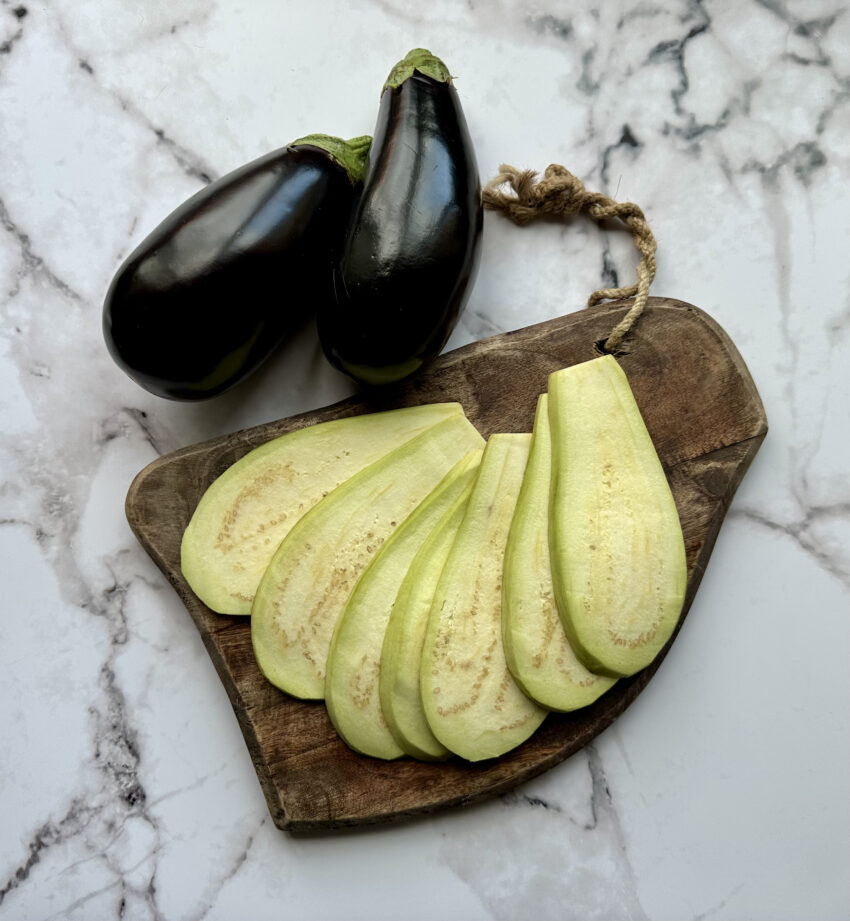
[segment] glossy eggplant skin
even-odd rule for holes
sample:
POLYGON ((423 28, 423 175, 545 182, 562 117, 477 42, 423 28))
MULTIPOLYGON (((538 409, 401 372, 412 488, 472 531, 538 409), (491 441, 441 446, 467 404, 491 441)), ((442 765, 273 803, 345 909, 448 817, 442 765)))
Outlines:
POLYGON ((335 276, 336 301, 318 310, 319 335, 329 362, 363 385, 382 385, 410 377, 441 351, 458 319, 477 267, 482 221, 480 183, 473 148, 457 95, 451 83, 416 71, 397 87, 389 86, 383 92, 362 195, 356 208, 335 276))
POLYGON ((358 189, 342 165, 317 146, 290 146, 265 155, 204 188, 167 217, 124 262, 113 280, 105 300, 103 316, 104 337, 113 359, 133 380, 156 395, 179 400, 203 400, 231 388, 259 366, 291 331, 301 324, 322 303, 333 299, 333 270, 358 189))

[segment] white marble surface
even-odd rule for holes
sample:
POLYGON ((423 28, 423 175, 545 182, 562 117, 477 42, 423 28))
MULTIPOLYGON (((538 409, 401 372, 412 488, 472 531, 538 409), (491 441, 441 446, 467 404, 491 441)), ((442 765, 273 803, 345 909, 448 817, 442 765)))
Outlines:
MULTIPOLYGON (((850 145, 850 11, 835 0, 596 2, 401 0, 3 1, 0 7, 0 309, 2 313, 0 518, 3 606, 0 628, 0 919, 9 919, 557 919, 836 919, 850 916, 848 616, 850 612, 850 298, 848 292, 850 145), (505 161, 527 167, 562 161, 593 186, 644 206, 660 244, 655 293, 691 300, 715 316, 738 344, 764 399, 772 429, 738 495, 685 628, 659 673, 634 706, 587 750, 510 796, 400 826, 300 839, 274 829, 229 703, 186 612, 127 528, 122 502, 132 476, 157 455, 214 435, 329 402, 350 391, 324 363, 313 338, 302 336, 245 386, 209 404, 172 404, 144 393, 114 367, 100 337, 101 298, 120 260, 171 208, 211 178, 311 130, 352 136, 372 130, 380 86, 391 64, 417 44, 441 54, 454 72, 485 177, 505 161)), ((519 230, 488 214, 481 272, 454 345, 578 309, 599 283, 630 278, 634 257, 627 238, 581 223, 519 230)))

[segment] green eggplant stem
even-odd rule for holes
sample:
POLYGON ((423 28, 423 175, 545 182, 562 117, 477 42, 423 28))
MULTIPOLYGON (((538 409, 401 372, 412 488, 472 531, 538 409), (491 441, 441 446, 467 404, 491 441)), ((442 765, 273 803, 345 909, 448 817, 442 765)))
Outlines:
POLYGON ((337 163, 344 168, 352 184, 362 181, 366 171, 368 155, 372 140, 371 136, 361 136, 347 140, 337 137, 324 134, 311 134, 293 141, 289 146, 313 146, 325 151, 337 163))
POLYGON ((451 84, 452 80, 449 70, 441 60, 426 49, 418 48, 410 51, 405 58, 393 67, 384 85, 382 92, 388 88, 397 88, 416 72, 426 75, 437 81, 451 84))

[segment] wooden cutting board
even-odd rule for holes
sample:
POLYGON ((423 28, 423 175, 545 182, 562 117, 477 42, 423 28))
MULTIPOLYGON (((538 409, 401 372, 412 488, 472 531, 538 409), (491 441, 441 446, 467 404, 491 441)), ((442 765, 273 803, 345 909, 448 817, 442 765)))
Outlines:
MULTIPOLYGON (((428 402, 459 401, 482 434, 530 431, 538 394, 546 389, 549 372, 595 357, 594 344, 604 338, 626 311, 630 301, 619 301, 485 340, 443 355, 419 377, 374 396, 356 396, 326 408, 262 425, 180 450, 155 461, 138 474, 127 495, 126 515, 138 539, 180 595, 196 624, 234 707, 274 821, 279 828, 304 830, 389 821, 502 793, 564 760, 600 733, 636 698, 658 668, 670 645, 647 670, 617 683, 593 705, 570 714, 550 714, 533 738, 504 757, 475 765, 456 760, 434 765, 406 759, 388 763, 355 754, 337 737, 322 703, 295 701, 262 679, 252 654, 249 619, 215 614, 196 598, 180 574, 181 536, 203 492, 217 476, 246 452, 272 438, 304 426, 354 414, 428 402)), ((754 384, 732 341, 712 319, 693 305, 665 298, 649 298, 649 306, 629 338, 627 353, 619 356, 671 484, 680 515, 687 549, 689 582, 682 620, 693 600, 730 501, 767 431, 766 417, 754 384)))

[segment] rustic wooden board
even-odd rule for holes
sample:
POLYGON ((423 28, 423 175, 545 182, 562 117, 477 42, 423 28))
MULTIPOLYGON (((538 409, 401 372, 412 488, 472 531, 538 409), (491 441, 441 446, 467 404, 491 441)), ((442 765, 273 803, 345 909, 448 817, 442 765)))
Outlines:
MULTIPOLYGON (((618 683, 592 706, 571 714, 550 715, 535 735, 520 748, 496 760, 473 765, 456 760, 436 765, 405 759, 388 763, 354 754, 336 736, 322 704, 294 700, 264 681, 253 660, 249 619, 216 615, 197 599, 180 574, 180 539, 199 499, 211 482, 241 455, 269 439, 302 426, 367 411, 438 401, 459 401, 481 433, 530 431, 538 394, 546 388, 549 372, 595 357, 594 344, 603 339, 628 308, 625 300, 498 336, 445 354, 417 379, 372 396, 357 396, 318 411, 305 413, 183 449, 155 461, 138 475, 127 494, 126 515, 137 537, 180 595, 196 624, 234 707, 274 821, 281 829, 304 830, 392 820, 501 793, 561 762, 600 733, 636 698, 660 665, 663 654, 645 671, 618 683)), ((650 298, 649 307, 629 339, 628 352, 618 357, 628 377, 671 484, 682 520, 690 578, 682 619, 694 597, 731 498, 766 433, 768 425, 760 399, 741 357, 723 330, 698 308, 672 299, 650 298)))

